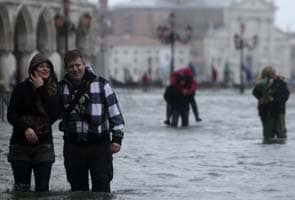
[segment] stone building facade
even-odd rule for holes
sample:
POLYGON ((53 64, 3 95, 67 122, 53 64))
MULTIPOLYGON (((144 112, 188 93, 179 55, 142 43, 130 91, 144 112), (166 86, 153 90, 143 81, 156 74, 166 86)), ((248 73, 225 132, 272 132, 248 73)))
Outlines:
MULTIPOLYGON (((0 0, 0 86, 2 90, 9 90, 11 85, 22 80, 28 76, 27 71, 30 59, 34 55, 38 52, 43 53, 51 59, 55 66, 56 71, 59 77, 61 76, 63 63, 62 57, 65 49, 65 32, 62 28, 65 20, 63 10, 63 0, 0 0)), ((69 18, 70 24, 68 31, 68 49, 78 48, 82 50, 88 62, 94 62, 95 37, 96 11, 96 7, 83 0, 70 0, 69 18)))
POLYGON ((253 76, 257 75, 263 66, 268 65, 274 65, 280 73, 288 78, 295 77, 295 70, 291 69, 294 64, 294 54, 291 50, 294 43, 291 35, 280 30, 274 24, 276 8, 273 0, 156 0, 148 5, 142 6, 134 0, 130 3, 112 9, 109 16, 112 20, 112 34, 119 36, 127 34, 132 35, 142 35, 156 39, 156 32, 157 26, 169 23, 167 19, 170 12, 176 13, 176 31, 180 33, 186 24, 192 25, 193 31, 192 42, 190 42, 191 48, 191 58, 197 69, 199 81, 210 81, 212 73, 211 67, 215 66, 218 71, 218 81, 224 81, 224 69, 230 67, 230 71, 231 79, 234 84, 239 84, 240 80, 240 59, 239 52, 235 48, 233 40, 233 36, 240 31, 240 25, 244 23, 246 27, 245 38, 249 41, 251 36, 257 35, 259 39, 258 45, 254 50, 244 50, 244 63, 248 65, 251 71, 253 76))
POLYGON ((246 68, 243 72, 246 81, 247 78, 247 73, 251 73, 253 77, 252 82, 259 74, 264 66, 270 65, 274 66, 280 74, 288 78, 292 78, 292 60, 290 35, 278 29, 275 25, 275 14, 276 8, 273 1, 259 0, 242 0, 232 4, 227 9, 225 13, 225 26, 208 33, 204 41, 205 68, 207 69, 206 75, 209 79, 211 75, 211 67, 214 66, 218 72, 218 81, 222 82, 225 78, 224 75, 226 70, 230 70, 231 80, 233 84, 240 84, 240 51, 235 49, 234 38, 235 33, 240 35, 240 28, 243 23, 245 28, 244 33, 244 40, 250 43, 254 35, 258 35, 258 43, 254 49, 244 48, 243 62, 246 68))
MULTIPOLYGON (((108 44, 110 47, 107 55, 108 59, 107 67, 108 66, 107 73, 111 80, 122 83, 133 83, 137 84, 141 82, 144 75, 148 76, 149 80, 155 83, 166 84, 165 81, 169 80, 171 60, 171 50, 169 46, 162 44, 158 41, 149 37, 140 36, 108 37, 108 44)), ((175 67, 176 69, 187 65, 191 61, 190 46, 188 45, 183 45, 176 42, 174 56, 175 67)))

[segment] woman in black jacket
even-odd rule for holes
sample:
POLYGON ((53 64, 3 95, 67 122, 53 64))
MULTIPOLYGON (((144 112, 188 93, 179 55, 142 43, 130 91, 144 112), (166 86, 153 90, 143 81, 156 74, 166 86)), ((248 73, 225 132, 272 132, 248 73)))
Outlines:
POLYGON ((41 54, 37 54, 32 59, 29 68, 29 77, 15 87, 12 93, 8 109, 7 118, 9 122, 13 127, 13 132, 10 141, 8 160, 11 164, 14 177, 14 190, 19 191, 30 191, 31 181, 31 173, 34 172, 35 182, 35 191, 49 191, 49 182, 51 170, 51 167, 55 159, 51 125, 54 123, 58 116, 58 109, 57 80, 52 63, 47 58, 41 54))

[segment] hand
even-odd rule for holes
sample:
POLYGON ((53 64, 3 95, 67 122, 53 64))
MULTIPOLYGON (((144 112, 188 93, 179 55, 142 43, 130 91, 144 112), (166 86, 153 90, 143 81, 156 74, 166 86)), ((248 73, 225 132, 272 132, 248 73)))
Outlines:
POLYGON ((39 142, 38 136, 37 135, 35 131, 31 128, 27 128, 25 131, 25 136, 27 140, 30 144, 34 144, 38 142, 39 142))
POLYGON ((116 153, 120 151, 121 147, 121 145, 117 143, 112 143, 111 146, 111 151, 112 153, 116 153))
POLYGON ((272 96, 264 96, 259 99, 259 104, 264 104, 272 102, 274 100, 272 96))
POLYGON ((35 88, 37 88, 43 85, 44 84, 44 80, 37 74, 39 73, 34 72, 34 76, 33 73, 30 77, 31 81, 35 88))

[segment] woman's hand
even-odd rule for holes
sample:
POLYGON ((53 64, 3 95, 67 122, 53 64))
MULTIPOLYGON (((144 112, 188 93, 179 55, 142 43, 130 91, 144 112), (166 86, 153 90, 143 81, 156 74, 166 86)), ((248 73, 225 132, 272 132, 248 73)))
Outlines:
POLYGON ((30 144, 34 144, 38 142, 39 142, 38 136, 37 135, 35 131, 31 128, 27 128, 25 131, 25 136, 27 140, 30 144))
POLYGON ((37 88, 43 85, 44 84, 44 80, 37 74, 39 73, 34 72, 34 74, 31 74, 30 79, 35 88, 37 88))

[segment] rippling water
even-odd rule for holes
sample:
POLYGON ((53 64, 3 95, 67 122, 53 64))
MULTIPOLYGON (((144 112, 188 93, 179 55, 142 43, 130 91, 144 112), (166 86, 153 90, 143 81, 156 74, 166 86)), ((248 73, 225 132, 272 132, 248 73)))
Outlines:
POLYGON ((66 179, 62 155, 62 134, 55 129, 54 137, 56 156, 56 161, 53 167, 50 185, 51 192, 47 194, 16 194, 11 192, 13 181, 12 172, 6 158, 8 149, 8 144, 11 128, 7 123, 0 123, 0 178, 0 199, 30 199, 35 198, 44 200, 59 199, 67 199, 140 200, 161 199, 178 200, 183 199, 196 200, 291 200, 295 199, 295 175, 294 171, 295 161, 295 138, 294 134, 295 126, 292 122, 295 117, 295 109, 294 96, 292 95, 287 105, 287 116, 288 140, 286 145, 262 145, 261 125, 256 110, 256 101, 248 91, 243 96, 234 91, 199 91, 197 97, 202 123, 195 123, 191 114, 190 127, 175 129, 166 127, 162 124, 165 114, 165 104, 162 97, 163 90, 144 92, 137 90, 117 90, 126 123, 126 134, 123 144, 122 151, 114 156, 114 165, 115 173, 112 185, 113 195, 105 195, 90 193, 76 193, 68 192, 69 186, 66 179))

